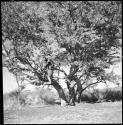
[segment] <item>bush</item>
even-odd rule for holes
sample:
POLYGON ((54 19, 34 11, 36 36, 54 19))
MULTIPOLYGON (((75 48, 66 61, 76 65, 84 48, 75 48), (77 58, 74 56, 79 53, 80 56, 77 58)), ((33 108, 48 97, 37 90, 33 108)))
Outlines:
POLYGON ((20 94, 19 91, 15 90, 9 93, 4 94, 3 96, 4 110, 14 108, 19 108, 21 106, 19 102, 19 98, 20 94))
POLYGON ((30 92, 32 91, 26 91, 22 92, 21 97, 21 98, 25 100, 25 104, 28 105, 33 105, 40 104, 38 105, 50 104, 54 104, 55 102, 55 96, 53 92, 52 93, 50 89, 41 89, 36 91, 30 92))
POLYGON ((85 91, 83 92, 81 97, 81 101, 91 102, 95 102, 110 101, 118 101, 122 100, 122 88, 121 87, 118 87, 114 88, 107 89, 97 90, 92 91, 94 92, 85 91))
POLYGON ((45 103, 48 104, 55 104, 55 102, 56 98, 55 93, 51 92, 51 90, 49 89, 41 89, 40 92, 40 97, 43 101, 44 100, 45 103))
POLYGON ((105 97, 106 101, 118 101, 122 100, 122 90, 120 89, 109 89, 107 92, 105 97))
POLYGON ((23 106, 30 105, 35 105, 40 104, 38 105, 51 104, 55 104, 56 97, 55 94, 48 89, 39 89, 41 90, 33 91, 34 92, 29 91, 25 90, 27 91, 22 91, 20 94, 20 92, 16 90, 9 93, 4 94, 3 98, 4 106, 4 110, 14 108, 22 108, 23 106))
POLYGON ((85 90, 82 94, 81 99, 81 101, 90 102, 96 102, 98 100, 94 93, 92 93, 88 91, 85 90))

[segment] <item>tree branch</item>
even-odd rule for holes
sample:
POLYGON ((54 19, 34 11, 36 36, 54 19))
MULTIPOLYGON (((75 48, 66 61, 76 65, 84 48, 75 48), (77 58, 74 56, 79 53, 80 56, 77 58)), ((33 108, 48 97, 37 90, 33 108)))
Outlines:
POLYGON ((113 58, 122 58, 119 56, 108 56, 106 57, 113 58))
POLYGON ((51 85, 53 84, 45 83, 42 85, 51 85))
POLYGON ((27 64, 31 67, 33 71, 31 72, 35 73, 35 74, 39 79, 40 80, 46 82, 44 81, 48 81, 42 77, 42 74, 37 72, 35 68, 31 66, 30 62, 25 58, 24 59, 17 54, 16 50, 15 49, 16 54, 16 58, 21 62, 27 64))
POLYGON ((64 73, 65 76, 67 76, 67 73, 63 70, 59 69, 55 67, 52 69, 57 70, 64 73))
POLYGON ((86 73, 83 73, 83 74, 79 76, 79 78, 80 80, 82 76, 83 77, 86 73))
POLYGON ((86 86, 82 91, 83 91, 89 87, 89 86, 99 83, 98 81, 93 83, 92 83, 86 86))

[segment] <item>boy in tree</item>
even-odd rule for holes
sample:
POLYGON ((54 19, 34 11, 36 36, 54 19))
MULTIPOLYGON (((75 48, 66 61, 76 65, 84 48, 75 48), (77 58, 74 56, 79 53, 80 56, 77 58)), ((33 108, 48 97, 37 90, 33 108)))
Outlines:
POLYGON ((52 81, 51 81, 53 73, 53 62, 50 60, 46 58, 45 60, 46 64, 45 69, 46 67, 47 76, 48 82, 49 80, 48 84, 51 84, 52 81))

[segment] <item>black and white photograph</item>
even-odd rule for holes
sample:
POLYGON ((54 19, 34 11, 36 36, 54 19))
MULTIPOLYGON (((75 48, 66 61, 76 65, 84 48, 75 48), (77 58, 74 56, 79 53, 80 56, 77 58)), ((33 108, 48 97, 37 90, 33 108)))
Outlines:
POLYGON ((2 72, 3 106, 3 123, 6 124, 106 124, 122 124, 122 1, 1 1, 1 14, 2 46, 2 72))

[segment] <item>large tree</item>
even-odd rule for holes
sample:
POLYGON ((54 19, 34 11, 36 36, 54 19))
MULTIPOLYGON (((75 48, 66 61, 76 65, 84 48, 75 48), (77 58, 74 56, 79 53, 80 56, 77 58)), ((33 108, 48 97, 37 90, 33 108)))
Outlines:
POLYGON ((70 70, 69 74, 67 74, 63 71, 67 79, 69 79, 69 82, 74 81, 75 81, 78 87, 78 93, 80 97, 82 91, 83 91, 90 86, 98 83, 102 81, 105 82, 106 79, 109 79, 105 76, 105 72, 104 68, 108 68, 112 63, 113 65, 112 59, 117 57, 118 50, 121 44, 121 2, 93 2, 95 1, 89 2, 73 2, 69 1, 67 2, 48 2, 49 8, 48 7, 49 12, 48 16, 51 23, 50 28, 51 26, 51 33, 55 36, 55 40, 58 42, 59 46, 65 48, 66 50, 64 53, 60 54, 55 58, 58 58, 60 62, 64 61, 65 65, 70 65, 70 70), (93 83, 86 82, 93 78, 96 78, 95 82, 93 83))
POLYGON ((2 2, 2 36, 3 58, 3 66, 8 67, 9 70, 16 75, 21 73, 24 75, 26 75, 29 80, 34 79, 40 84, 43 84, 49 81, 48 80, 46 75, 45 64, 45 58, 52 60, 53 64, 53 70, 54 72, 51 79, 51 83, 56 89, 61 97, 67 102, 67 100, 64 94, 64 91, 55 77, 55 72, 58 71, 64 73, 64 74, 68 88, 69 88, 73 80, 77 86, 77 94, 79 99, 82 92, 83 91, 90 86, 106 80, 104 68, 108 68, 112 63, 112 59, 117 57, 118 50, 121 45, 121 25, 122 27, 121 18, 121 1, 110 1, 106 2, 102 1, 77 1, 75 2, 69 1, 64 2, 60 1, 56 2, 2 2), (60 68, 63 66, 67 66, 70 67, 70 71, 68 75, 64 69, 60 68), (95 82, 91 83, 87 82, 92 78, 95 78, 95 82))

